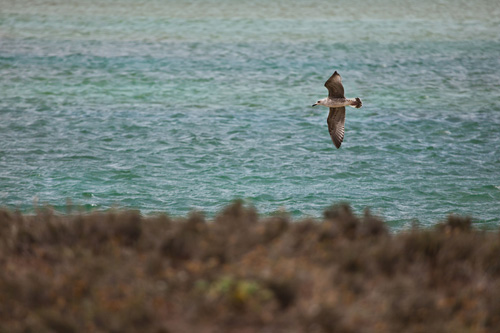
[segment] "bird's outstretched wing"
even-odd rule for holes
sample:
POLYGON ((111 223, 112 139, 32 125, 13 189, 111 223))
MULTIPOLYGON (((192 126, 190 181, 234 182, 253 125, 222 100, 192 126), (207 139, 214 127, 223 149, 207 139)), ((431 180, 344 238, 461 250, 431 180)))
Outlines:
POLYGON ((328 129, 332 140, 337 149, 340 148, 342 141, 343 143, 344 136, 345 114, 345 107, 340 107, 336 108, 331 108, 327 119, 328 129))
POLYGON ((325 82, 325 87, 328 89, 329 93, 329 98, 344 98, 344 89, 341 80, 341 76, 335 71, 331 77, 325 82))

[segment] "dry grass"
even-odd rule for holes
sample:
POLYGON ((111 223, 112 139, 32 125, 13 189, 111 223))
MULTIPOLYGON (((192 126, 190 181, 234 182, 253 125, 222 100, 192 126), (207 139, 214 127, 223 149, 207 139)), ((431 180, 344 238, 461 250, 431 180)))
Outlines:
POLYGON ((254 210, 237 201, 209 223, 201 214, 194 213, 186 218, 173 220, 166 216, 144 217, 133 211, 62 216, 45 209, 33 217, 7 211, 0 212, 0 332, 291 332, 500 332, 500 233, 491 231, 480 231, 472 228, 470 219, 452 216, 433 229, 415 229, 395 234, 390 234, 382 220, 367 213, 360 217, 354 215, 347 205, 335 206, 325 212, 323 221, 306 220, 293 222, 285 215, 260 219, 254 210))

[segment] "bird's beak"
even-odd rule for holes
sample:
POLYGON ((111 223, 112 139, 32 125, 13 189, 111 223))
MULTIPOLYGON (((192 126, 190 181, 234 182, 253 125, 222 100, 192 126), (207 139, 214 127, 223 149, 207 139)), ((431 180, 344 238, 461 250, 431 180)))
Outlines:
POLYGON ((316 103, 311 106, 313 107, 317 105, 318 104, 316 103))

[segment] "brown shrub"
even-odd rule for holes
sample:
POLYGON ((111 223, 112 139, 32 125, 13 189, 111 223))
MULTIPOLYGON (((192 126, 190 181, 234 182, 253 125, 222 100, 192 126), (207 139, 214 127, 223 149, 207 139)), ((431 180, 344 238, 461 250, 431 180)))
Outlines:
POLYGON ((500 294, 500 233, 473 229, 471 219, 451 216, 435 228, 421 228, 391 234, 383 221, 366 210, 362 216, 355 215, 346 203, 326 209, 323 221, 312 220, 292 221, 285 213, 260 219, 254 209, 237 200, 209 222, 201 213, 194 212, 185 218, 172 219, 164 215, 145 217, 134 211, 113 211, 102 213, 59 215, 48 209, 29 215, 0 210, 0 331, 11 332, 220 332, 452 332, 494 332, 500 324, 500 294))

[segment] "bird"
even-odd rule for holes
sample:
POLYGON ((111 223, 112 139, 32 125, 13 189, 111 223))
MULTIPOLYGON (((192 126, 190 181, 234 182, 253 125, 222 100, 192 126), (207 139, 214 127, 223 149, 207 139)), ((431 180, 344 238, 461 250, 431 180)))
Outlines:
POLYGON ((326 81, 324 85, 328 90, 328 97, 322 99, 313 104, 312 106, 321 105, 329 108, 329 114, 327 119, 328 129, 333 143, 337 149, 340 148, 344 138, 345 110, 345 106, 350 106, 356 108, 362 108, 362 102, 360 98, 345 98, 344 93, 341 76, 336 70, 330 78, 326 81))

